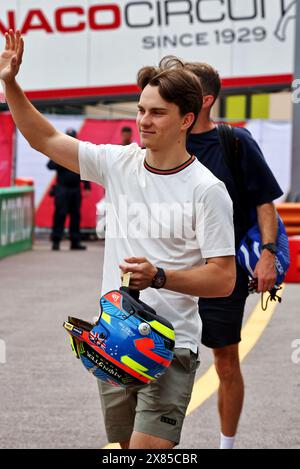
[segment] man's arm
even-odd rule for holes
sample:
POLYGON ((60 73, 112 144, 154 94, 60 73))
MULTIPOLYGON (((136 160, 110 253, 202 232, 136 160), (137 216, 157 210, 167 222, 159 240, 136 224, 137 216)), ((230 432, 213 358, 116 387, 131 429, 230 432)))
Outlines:
POLYGON ((29 101, 15 79, 21 65, 24 47, 24 43, 19 31, 15 33, 11 30, 5 34, 5 50, 0 54, 0 79, 3 83, 6 100, 17 128, 18 128, 32 147, 52 159, 57 163, 75 172, 79 173, 78 151, 78 140, 58 131, 51 125, 43 115, 39 113, 29 101))
MULTIPOLYGON (((271 290, 274 286, 276 281, 275 255, 265 249, 261 252, 261 257, 256 266, 254 273, 254 277, 258 279, 258 284, 257 293, 264 292, 271 290)), ((276 210, 273 203, 263 204, 264 205, 257 206, 257 210, 258 222, 261 234, 262 244, 272 243, 276 243, 278 226, 276 210)))
MULTIPOLYGON (((282 195, 283 193, 265 159, 260 148, 251 135, 246 129, 236 129, 242 146, 241 161, 244 179, 248 197, 252 204, 256 207, 257 213, 257 217, 263 244, 270 243, 276 243, 277 235, 277 221, 275 208, 272 202, 282 195)), ((254 272, 254 277, 258 279, 258 285, 257 292, 263 292, 273 289, 276 279, 275 260, 274 255, 264 249, 263 252, 254 272)))
MULTIPOLYGON (((235 256, 227 256, 225 257, 219 257, 208 259, 207 264, 184 270, 165 270, 166 282, 163 288, 184 294, 206 298, 223 297, 230 296, 235 286, 236 277, 235 256)), ((158 269, 145 258, 137 258, 133 257, 124 259, 127 265, 120 265, 123 274, 131 272, 130 281, 130 287, 134 289, 141 290, 150 287, 153 279, 158 269)))

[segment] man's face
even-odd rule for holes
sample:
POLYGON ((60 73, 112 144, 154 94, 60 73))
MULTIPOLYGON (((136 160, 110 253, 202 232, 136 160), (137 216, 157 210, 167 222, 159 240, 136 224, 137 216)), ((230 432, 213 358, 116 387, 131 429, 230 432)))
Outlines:
POLYGON ((160 150, 171 145, 174 145, 174 141, 178 140, 185 131, 183 124, 185 118, 180 115, 178 106, 176 104, 165 101, 160 95, 157 87, 147 85, 141 94, 138 106, 138 112, 136 121, 140 133, 141 145, 152 150, 160 150))
POLYGON ((129 145, 132 141, 132 133, 130 131, 124 130, 123 132, 122 130, 121 137, 122 141, 122 145, 129 145))

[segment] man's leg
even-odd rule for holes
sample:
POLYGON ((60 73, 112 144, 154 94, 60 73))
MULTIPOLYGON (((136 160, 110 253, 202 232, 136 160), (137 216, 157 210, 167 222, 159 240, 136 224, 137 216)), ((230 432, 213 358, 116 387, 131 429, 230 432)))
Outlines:
POLYGON ((238 347, 238 344, 234 344, 223 348, 214 349, 215 367, 220 381, 218 397, 218 405, 221 423, 221 431, 224 436, 229 437, 234 437, 237 431, 237 428, 243 405, 244 391, 244 385, 240 367, 238 347))
POLYGON ((221 448, 226 447, 233 447, 233 438, 236 434, 239 419, 243 405, 244 389, 243 379, 241 374, 239 358, 239 343, 241 339, 241 334, 242 322, 246 299, 248 295, 248 276, 237 263, 237 279, 234 291, 230 297, 222 298, 217 298, 199 299, 199 311, 203 326, 202 333, 202 344, 214 350, 215 368, 220 380, 218 399, 218 404, 221 423, 221 448))
POLYGON ((63 236, 65 221, 67 216, 68 210, 68 206, 69 202, 68 201, 67 191, 62 185, 57 185, 55 191, 55 210, 53 220, 52 234, 51 238, 53 243, 53 249, 58 250, 60 242, 63 236))
POLYGON ((151 435, 138 432, 134 431, 131 437, 130 442, 129 449, 171 449, 175 446, 174 442, 151 435))
POLYGON ((138 392, 136 412, 134 427, 130 442, 130 449, 170 449, 180 442, 180 436, 187 408, 190 400, 194 382, 196 370, 198 366, 197 355, 188 349, 176 348, 174 352, 174 357, 172 362, 166 373, 157 380, 148 385, 141 388, 138 392))
POLYGON ((129 449, 130 440, 122 442, 119 443, 119 444, 122 450, 123 449, 129 449))
POLYGON ((80 234, 80 213, 81 199, 81 195, 80 188, 75 188, 70 190, 71 197, 70 200, 70 224, 69 228, 71 244, 74 248, 81 246, 80 243, 81 239, 80 234))
POLYGON ((135 415, 135 410, 137 402, 137 388, 130 388, 126 389, 113 386, 97 380, 102 409, 107 436, 110 443, 118 442, 122 449, 128 449, 130 440, 133 430, 135 415))

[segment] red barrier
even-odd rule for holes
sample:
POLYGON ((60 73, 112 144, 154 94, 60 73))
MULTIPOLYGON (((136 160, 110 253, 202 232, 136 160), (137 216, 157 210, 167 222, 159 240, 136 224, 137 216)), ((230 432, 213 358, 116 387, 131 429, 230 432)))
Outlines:
POLYGON ((288 236, 296 236, 300 235, 300 203, 284 203, 276 205, 277 210, 281 217, 285 225, 288 236))
POLYGON ((0 114, 0 173, 0 187, 10 187, 12 183, 13 160, 14 146, 14 124, 12 118, 10 114, 5 112, 0 114))
POLYGON ((286 283, 300 283, 300 236, 293 236, 289 238, 290 255, 291 263, 288 273, 287 271, 287 274, 285 280, 286 283))

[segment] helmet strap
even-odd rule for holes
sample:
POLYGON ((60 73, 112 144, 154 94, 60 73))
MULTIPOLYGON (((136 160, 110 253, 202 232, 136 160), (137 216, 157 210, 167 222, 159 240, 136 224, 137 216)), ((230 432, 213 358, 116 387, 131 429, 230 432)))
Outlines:
POLYGON ((122 275, 122 286, 125 287, 129 287, 131 272, 129 272, 127 273, 122 275))

